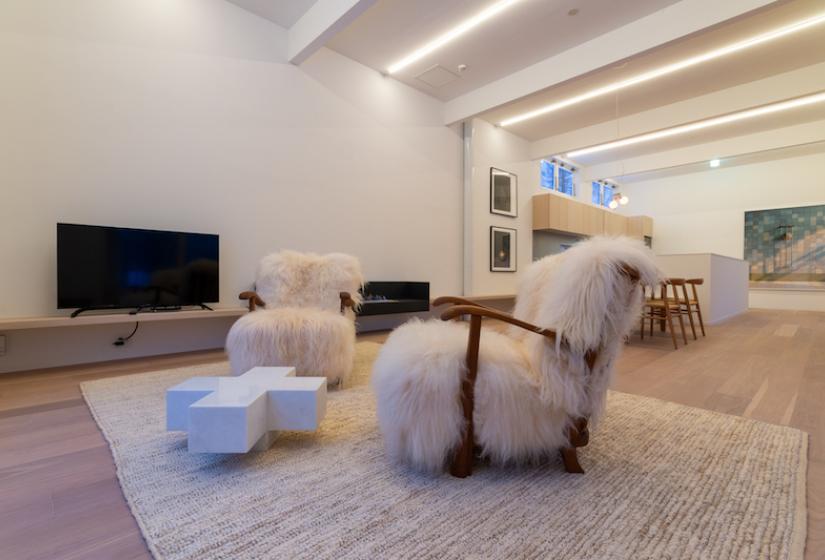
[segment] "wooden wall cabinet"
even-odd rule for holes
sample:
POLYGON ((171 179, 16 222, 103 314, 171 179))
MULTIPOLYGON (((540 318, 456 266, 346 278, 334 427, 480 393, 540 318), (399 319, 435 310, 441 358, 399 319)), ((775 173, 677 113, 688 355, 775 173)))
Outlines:
POLYGON ((601 215, 602 211, 596 207, 578 202, 568 197, 549 193, 533 196, 533 230, 552 230, 579 235, 596 235, 603 232, 603 219, 601 215))
POLYGON ((637 238, 652 237, 653 233, 653 219, 647 216, 632 216, 628 218, 628 230, 627 234, 632 237, 637 238))
POLYGON ((607 211, 604 211, 604 233, 607 235, 628 235, 628 218, 622 215, 607 211))
POLYGON ((585 220, 585 235, 600 235, 604 234, 604 220, 603 215, 605 211, 598 207, 593 205, 578 203, 584 208, 585 220))
POLYGON ((578 235, 590 236, 603 234, 610 235, 628 235, 640 239, 646 236, 652 237, 653 218, 645 216, 639 216, 627 217, 590 204, 583 203, 568 197, 550 193, 534 195, 532 200, 533 208, 533 230, 551 230, 578 235))

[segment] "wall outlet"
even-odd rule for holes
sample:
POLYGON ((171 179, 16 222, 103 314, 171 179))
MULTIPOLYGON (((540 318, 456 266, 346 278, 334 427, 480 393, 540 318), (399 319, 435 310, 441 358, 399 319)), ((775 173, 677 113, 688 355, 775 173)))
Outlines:
POLYGON ((4 356, 6 353, 6 336, 1 334, 0 335, 0 356, 4 356))

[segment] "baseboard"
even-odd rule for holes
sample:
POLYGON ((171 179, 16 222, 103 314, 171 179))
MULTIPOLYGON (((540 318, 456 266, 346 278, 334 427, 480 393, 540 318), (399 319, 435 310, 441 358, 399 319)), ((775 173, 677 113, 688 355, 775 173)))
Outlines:
POLYGON ((731 319, 737 316, 744 314, 747 310, 743 310, 738 312, 727 315, 720 318, 717 318, 707 322, 708 325, 717 325, 721 323, 731 319))

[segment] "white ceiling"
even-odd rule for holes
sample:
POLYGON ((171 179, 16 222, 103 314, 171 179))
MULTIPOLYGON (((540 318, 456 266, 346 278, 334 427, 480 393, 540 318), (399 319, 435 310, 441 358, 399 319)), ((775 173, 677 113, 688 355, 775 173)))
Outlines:
MULTIPOLYGON (((457 40, 392 76, 410 85, 443 100, 449 100, 479 87, 677 2, 673 0, 522 0, 457 40), (457 79, 438 88, 432 87, 415 77, 437 64, 458 74, 457 66, 464 64, 468 67, 457 79), (567 15, 572 8, 579 10, 576 16, 567 15)), ((382 72, 390 65, 491 4, 493 0, 380 0, 326 45, 346 56, 382 72)))
MULTIPOLYGON (((825 61, 825 26, 817 26, 808 30, 642 84, 543 116, 506 127, 508 131, 533 141, 604 122, 616 121, 620 118, 754 81, 825 61)), ((823 10, 823 0, 802 0, 794 2, 782 3, 749 16, 731 21, 632 58, 612 67, 607 67, 478 115, 493 123, 640 73, 684 59, 805 18, 823 10)), ((708 106, 708 116, 712 116, 713 108, 708 106)))
POLYGON ((305 13, 315 4, 316 0, 227 0, 230 2, 257 15, 269 20, 284 28, 288 29, 305 13))
MULTIPOLYGON (((655 13, 667 23, 674 12, 695 10, 703 4, 698 0, 520 0, 503 12, 392 77, 447 102, 496 85, 523 69, 560 54, 655 13), (417 77, 427 71, 432 82, 447 82, 431 86, 417 77), (467 65, 466 71, 459 72, 458 65, 467 65)), ((700 119, 730 112, 716 101, 738 88, 763 88, 768 79, 780 80, 783 74, 800 76, 800 69, 825 62, 825 24, 762 45, 506 128, 542 149, 546 147, 560 153, 655 129, 652 113, 663 115, 681 101, 694 100, 692 118, 700 119)), ((740 0, 743 9, 721 13, 712 23, 678 35, 665 33, 656 46, 615 63, 605 65, 548 88, 475 115, 496 124, 506 118, 810 17, 823 11, 825 0, 785 0, 770 2, 740 0)), ((379 72, 400 59, 491 4, 494 0, 369 0, 366 10, 323 44, 379 72)), ((714 142, 825 119, 824 104, 663 140, 579 158, 579 164, 597 165, 708 142, 714 142)), ((228 0, 289 29, 317 0, 228 0)), ((822 87, 819 80, 811 79, 781 90, 788 97, 808 94, 822 87)), ((602 45, 609 52, 610 44, 602 45)))

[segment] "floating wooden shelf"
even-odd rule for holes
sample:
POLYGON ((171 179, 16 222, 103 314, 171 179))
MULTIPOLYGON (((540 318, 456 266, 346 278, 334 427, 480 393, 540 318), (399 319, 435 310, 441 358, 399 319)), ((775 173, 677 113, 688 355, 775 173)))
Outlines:
POLYGON ((211 319, 231 317, 239 317, 247 313, 247 308, 233 307, 231 308, 218 308, 212 311, 206 310, 193 310, 158 312, 144 312, 134 315, 127 313, 88 314, 72 318, 68 316, 50 316, 11 318, 0 318, 0 331, 6 331, 45 328, 71 327, 139 322, 171 321, 178 320, 211 319))

